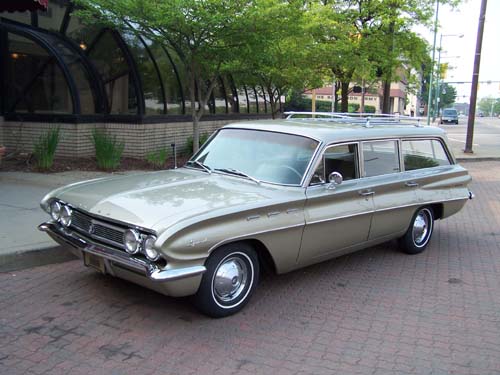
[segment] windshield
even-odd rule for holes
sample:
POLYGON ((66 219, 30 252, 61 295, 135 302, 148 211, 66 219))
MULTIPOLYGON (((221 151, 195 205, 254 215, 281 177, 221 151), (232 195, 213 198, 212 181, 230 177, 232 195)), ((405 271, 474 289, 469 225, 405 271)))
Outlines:
POLYGON ((443 115, 448 116, 457 116, 457 114, 456 110, 452 109, 448 109, 450 110, 445 110, 443 111, 443 115))
POLYGON ((300 185, 310 161, 319 143, 309 138, 301 136, 265 131, 238 129, 223 129, 192 158, 188 165, 194 166, 200 163, 212 171, 227 173, 256 180, 280 184, 295 185, 300 185))

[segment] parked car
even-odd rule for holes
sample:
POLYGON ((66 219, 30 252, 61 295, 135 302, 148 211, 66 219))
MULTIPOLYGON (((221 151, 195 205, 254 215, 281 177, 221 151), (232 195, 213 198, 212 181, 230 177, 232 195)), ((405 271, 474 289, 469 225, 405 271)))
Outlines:
POLYGON ((447 109, 443 109, 440 121, 441 124, 449 123, 458 124, 458 113, 456 109, 452 108, 445 108, 447 109))
POLYGON ((466 169, 456 163, 443 130, 433 127, 422 127, 413 119, 408 123, 399 116, 379 119, 347 116, 294 113, 290 119, 235 123, 218 130, 183 168, 100 179, 74 184, 55 190, 42 199, 41 206, 52 218, 38 227, 82 259, 84 264, 101 272, 125 279, 170 296, 193 296, 194 303, 203 312, 216 318, 238 312, 249 300, 256 287, 262 269, 280 274, 394 239, 399 239, 401 250, 409 254, 418 254, 428 246, 434 229, 434 222, 456 214, 472 196, 467 186, 471 179, 466 169))

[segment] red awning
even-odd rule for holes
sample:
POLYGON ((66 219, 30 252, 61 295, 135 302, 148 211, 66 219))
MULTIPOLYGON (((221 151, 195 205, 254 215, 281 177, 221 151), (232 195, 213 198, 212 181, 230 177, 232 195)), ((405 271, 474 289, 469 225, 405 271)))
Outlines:
POLYGON ((47 10, 48 4, 48 0, 0 0, 0 12, 6 11, 11 12, 20 11, 18 12, 41 10, 47 10))

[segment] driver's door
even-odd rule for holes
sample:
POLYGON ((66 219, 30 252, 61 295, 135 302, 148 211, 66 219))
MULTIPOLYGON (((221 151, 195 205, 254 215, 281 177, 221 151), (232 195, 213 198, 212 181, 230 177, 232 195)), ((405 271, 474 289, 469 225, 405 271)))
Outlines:
POLYGON ((298 262, 302 265, 314 263, 330 257, 360 243, 367 241, 374 208, 372 191, 364 186, 365 182, 360 178, 359 155, 359 143, 337 144, 327 148, 306 192, 305 217, 305 227, 298 262), (333 186, 329 184, 328 177, 331 172, 339 172, 343 178, 343 183, 333 186))

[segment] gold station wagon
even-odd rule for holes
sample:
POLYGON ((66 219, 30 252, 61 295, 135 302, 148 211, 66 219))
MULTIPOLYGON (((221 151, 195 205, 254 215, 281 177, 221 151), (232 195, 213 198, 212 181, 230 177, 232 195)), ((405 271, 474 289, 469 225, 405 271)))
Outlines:
POLYGON ((345 115, 293 113, 285 120, 236 123, 220 128, 182 168, 100 179, 73 184, 53 191, 42 200, 41 206, 52 218, 38 227, 82 259, 84 264, 107 274, 125 279, 170 296, 193 296, 194 303, 201 311, 213 317, 227 316, 240 310, 249 300, 256 287, 262 269, 283 273, 394 239, 399 239, 401 250, 409 254, 421 253, 430 241, 435 221, 457 213, 472 196, 467 186, 471 179, 467 171, 455 162, 444 132, 436 127, 421 127, 416 121, 398 117, 353 117, 345 115))

